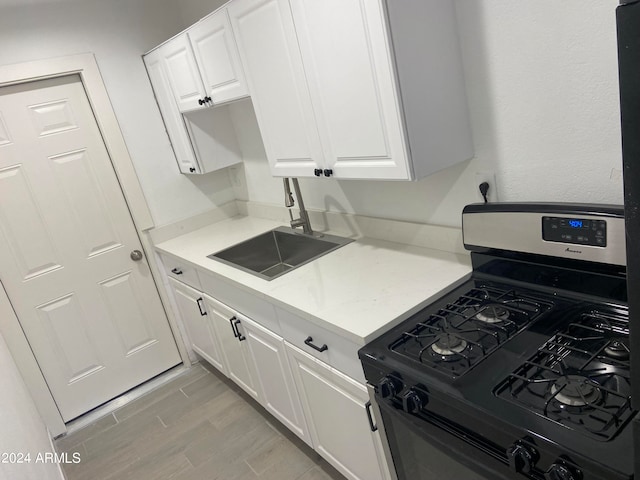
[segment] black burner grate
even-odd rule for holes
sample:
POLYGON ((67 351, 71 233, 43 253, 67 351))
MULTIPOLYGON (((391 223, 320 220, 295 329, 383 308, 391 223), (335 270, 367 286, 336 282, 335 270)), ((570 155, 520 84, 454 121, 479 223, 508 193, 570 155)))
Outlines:
POLYGON ((504 290, 491 286, 480 286, 469 291, 433 314, 421 312, 413 319, 417 321, 414 327, 406 331, 389 346, 391 350, 413 361, 432 366, 455 378, 464 374, 484 358, 550 308, 551 304, 523 294, 515 290, 504 290))
POLYGON ((571 323, 545 343, 536 354, 517 369, 496 388, 496 395, 509 399, 554 421, 603 441, 611 439, 635 413, 631 408, 631 400, 628 325, 625 315, 593 311, 580 315, 578 321, 571 323))

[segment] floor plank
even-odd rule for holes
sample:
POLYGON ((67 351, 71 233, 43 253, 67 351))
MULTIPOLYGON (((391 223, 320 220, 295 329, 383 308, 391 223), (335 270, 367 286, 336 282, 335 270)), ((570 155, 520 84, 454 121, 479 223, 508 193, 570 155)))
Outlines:
POLYGON ((178 377, 85 427, 57 440, 56 447, 59 452, 80 453, 81 463, 62 465, 68 480, 268 480, 345 480, 339 473, 221 373, 196 365, 178 377))

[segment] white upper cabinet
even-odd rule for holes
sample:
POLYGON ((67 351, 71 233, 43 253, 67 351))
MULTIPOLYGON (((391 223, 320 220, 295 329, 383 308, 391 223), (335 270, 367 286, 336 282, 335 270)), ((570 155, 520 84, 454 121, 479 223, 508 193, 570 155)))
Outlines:
POLYGON ((156 49, 143 57, 149 77, 152 84, 156 99, 158 105, 165 124, 166 130, 171 142, 180 172, 185 173, 199 173, 199 169, 185 124, 176 104, 163 63, 160 50, 156 49))
POLYGON ((228 7, 272 173, 276 176, 331 176, 343 178, 412 180, 470 158, 473 153, 454 7, 453 3, 435 0, 391 2, 382 0, 231 0, 228 7))
POLYGON ((351 179, 415 180, 471 158, 473 150, 454 2, 439 0, 230 0, 225 6, 160 47, 168 83, 180 112, 200 111, 250 94, 272 175, 290 177, 318 176, 351 179))
POLYGON ((247 93, 234 40, 230 33, 226 10, 222 9, 207 17, 193 27, 193 37, 190 30, 177 36, 144 56, 145 63, 166 128, 174 150, 180 171, 187 174, 203 174, 236 164, 242 160, 236 134, 228 106, 219 104, 246 97, 247 93))
POLYGON ((411 177, 411 167, 408 161, 399 102, 390 55, 389 41, 380 2, 365 0, 290 0, 308 84, 325 156, 324 167, 332 170, 335 176, 341 178, 364 178, 405 179, 411 177))
POLYGON ((183 33, 167 42, 159 48, 161 57, 163 58, 172 92, 180 112, 184 112, 203 107, 206 94, 187 34, 183 33))
POLYGON ((226 5, 241 59, 272 174, 276 176, 309 176, 324 163, 324 159, 298 46, 290 8, 287 0, 233 0, 226 5))
POLYGON ((248 96, 244 75, 226 9, 220 9, 194 25, 187 32, 199 70, 206 94, 214 105, 239 99, 248 96))
POLYGON ((246 97, 248 93, 234 38, 231 32, 227 11, 223 8, 206 17, 181 34, 168 41, 159 48, 166 68, 172 92, 181 113, 217 105, 246 97))

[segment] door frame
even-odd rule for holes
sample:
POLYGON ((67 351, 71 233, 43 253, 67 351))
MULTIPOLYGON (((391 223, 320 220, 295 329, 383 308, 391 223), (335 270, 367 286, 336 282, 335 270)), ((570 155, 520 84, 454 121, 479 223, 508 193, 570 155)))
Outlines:
MULTIPOLYGON (((77 74, 80 78, 94 115, 141 243, 183 364, 190 365, 189 357, 166 291, 163 287, 162 276, 148 231, 155 226, 114 112, 104 84, 94 54, 88 53, 9 65, 0 66, 0 87, 55 77, 77 74)), ((67 432, 66 427, 15 313, 5 290, 0 281, 0 333, 4 338, 18 368, 40 414, 52 437, 56 437, 67 432)))

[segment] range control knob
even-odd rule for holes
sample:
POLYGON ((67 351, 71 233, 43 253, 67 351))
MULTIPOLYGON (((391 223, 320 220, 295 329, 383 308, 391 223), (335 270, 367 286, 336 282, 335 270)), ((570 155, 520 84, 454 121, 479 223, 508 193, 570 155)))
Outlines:
POLYGON ((552 464, 548 471, 546 472, 544 476, 546 480, 582 480, 583 478, 582 472, 576 468, 569 465, 563 462, 557 462, 552 464))
POLYGON ((395 396, 402 388, 402 384, 397 380, 389 376, 387 376, 381 380, 378 384, 378 392, 382 398, 387 398, 395 396))
POLYGON ((517 473, 529 473, 537 461, 539 456, 536 450, 519 441, 515 443, 512 447, 508 449, 507 453, 511 470, 517 473))
POLYGON ((408 413, 418 413, 422 408, 424 403, 420 395, 417 391, 413 389, 409 389, 406 393, 402 395, 402 402, 403 410, 408 413))

